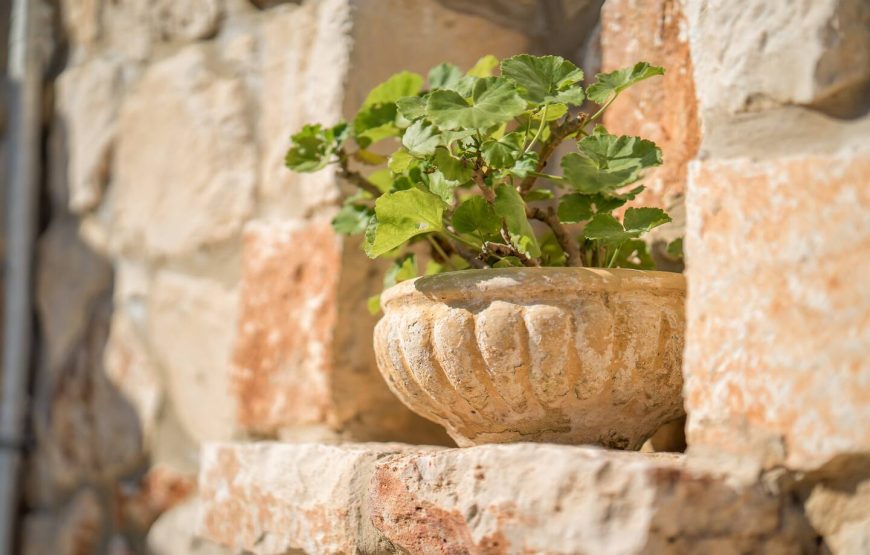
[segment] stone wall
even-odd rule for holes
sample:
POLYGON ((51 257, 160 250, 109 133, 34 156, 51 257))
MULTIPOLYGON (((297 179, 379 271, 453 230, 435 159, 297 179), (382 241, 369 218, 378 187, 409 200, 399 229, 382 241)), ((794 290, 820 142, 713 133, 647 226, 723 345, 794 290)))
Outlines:
POLYGON ((54 6, 59 38, 50 77, 46 184, 48 216, 38 252, 37 306, 41 333, 32 422, 35 444, 28 465, 22 544, 25 553, 101 553, 352 552, 775 553, 870 552, 870 456, 868 375, 870 219, 870 10, 865 0, 606 0, 542 0, 461 2, 452 0, 160 0, 62 0, 54 6), (687 221, 688 335, 684 367, 689 456, 611 453, 579 447, 515 446, 454 450, 419 445, 450 445, 443 431, 405 410, 387 389, 374 367, 366 297, 380 288, 380 269, 367 262, 354 241, 334 235, 328 224, 345 186, 329 171, 298 176, 282 167, 288 136, 306 121, 333 122, 353 112, 370 87, 401 68, 422 71, 442 60, 468 66, 485 53, 505 56, 522 51, 557 52, 611 70, 642 59, 667 67, 666 77, 639 84, 607 114, 610 131, 650 136, 663 147, 665 164, 647 177, 643 201, 669 208, 676 220, 662 239, 682 234, 687 221), (202 507, 201 532, 217 544, 193 534, 202 507))

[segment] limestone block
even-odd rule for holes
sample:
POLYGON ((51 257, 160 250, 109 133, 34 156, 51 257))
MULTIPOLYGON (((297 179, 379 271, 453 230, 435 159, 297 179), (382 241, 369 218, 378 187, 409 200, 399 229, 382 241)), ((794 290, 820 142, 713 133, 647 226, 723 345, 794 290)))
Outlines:
POLYGON ((865 143, 841 144, 838 151, 755 158, 707 159, 690 166, 687 234, 689 303, 684 373, 689 449, 752 455, 763 465, 783 464, 793 469, 815 469, 841 454, 868 452, 870 443, 870 373, 867 346, 870 342, 870 295, 865 276, 870 275, 870 158, 865 143))
POLYGON ((230 547, 236 552, 247 550, 258 555, 279 555, 296 548, 311 553, 368 553, 384 551, 382 542, 375 533, 369 518, 366 490, 377 458, 413 447, 394 444, 348 444, 341 446, 309 444, 250 443, 246 444, 207 444, 202 451, 200 478, 200 533, 206 538, 230 547))
POLYGON ((252 197, 256 179, 255 151, 252 127, 247 118, 246 92, 239 78, 223 75, 210 63, 206 46, 190 45, 171 56, 151 65, 125 99, 119 115, 117 152, 114 157, 110 193, 109 240, 113 250, 141 257, 179 256, 227 240, 240 232, 242 224, 252 210, 252 197))
POLYGON ((195 532, 198 518, 199 504, 198 499, 192 499, 172 509, 160 516, 148 533, 146 542, 150 554, 155 555, 227 555, 231 553, 227 548, 197 536, 195 532))
POLYGON ((375 319, 365 309, 365 297, 377 291, 379 278, 372 266, 358 264, 358 244, 343 242, 332 230, 327 221, 316 220, 306 224, 254 221, 246 227, 243 251, 243 265, 239 306, 239 334, 234 350, 233 390, 238 408, 238 421, 244 429, 259 434, 297 435, 305 428, 347 433, 357 439, 401 439, 444 442, 446 438, 434 426, 413 415, 391 394, 377 372, 371 345, 371 331, 375 319))
POLYGON ((105 349, 103 362, 107 377, 123 396, 135 411, 146 446, 152 441, 160 408, 164 398, 164 385, 151 353, 141 332, 136 329, 128 312, 122 307, 116 307, 112 320, 110 334, 105 349))
POLYGON ((686 165, 696 154, 700 141, 692 63, 689 50, 687 26, 681 0, 608 0, 601 11, 601 35, 602 71, 607 72, 631 66, 641 60, 665 68, 665 75, 648 80, 626 90, 605 114, 604 123, 611 133, 639 136, 653 141, 663 150, 663 165, 648 172, 642 182, 648 188, 637 198, 638 205, 671 208, 685 192, 686 165))
POLYGON ((69 67, 57 79, 58 132, 66 143, 68 162, 69 209, 74 212, 85 212, 91 210, 101 201, 103 192, 110 178, 111 157, 116 134, 117 112, 124 89, 122 61, 101 57, 80 65, 69 67))
POLYGON ((847 114, 866 106, 870 72, 870 5, 864 0, 754 0, 736 3, 728 0, 685 0, 699 100, 702 109, 735 112, 758 109, 778 104, 797 104, 813 106, 833 114, 847 114))
POLYGON ((810 473, 804 477, 802 487, 807 517, 813 526, 824 539, 825 544, 833 555, 845 555, 870 553, 870 455, 863 455, 841 457, 817 472, 810 473))
POLYGON ((154 354, 165 370, 167 394, 180 421, 189 434, 198 441, 230 438, 238 429, 236 418, 236 399, 231 393, 231 354, 236 337, 238 292, 212 279, 163 270, 157 274, 151 289, 148 307, 148 335, 154 354))
POLYGON ((217 31, 222 13, 222 3, 218 0, 159 0, 152 5, 152 21, 162 39, 169 39, 196 40, 210 37, 217 31))
POLYGON ((679 455, 650 455, 567 446, 514 444, 382 457, 378 460, 371 489, 372 519, 376 528, 396 546, 410 553, 604 553, 617 555, 639 553, 796 553, 808 548, 805 523, 788 501, 766 493, 762 486, 734 487, 714 475, 686 470, 679 455))
POLYGON ((99 498, 95 490, 86 488, 79 491, 59 510, 32 512, 23 517, 21 554, 26 555, 78 555, 86 553, 96 553, 101 544, 106 526, 106 515, 99 498))
MULTIPOLYGON (((115 495, 117 511, 124 529, 144 534, 162 514, 188 502, 196 488, 196 475, 181 472, 165 464, 158 463, 152 465, 144 475, 117 483, 115 495)), ((194 522, 190 521, 189 526, 190 530, 194 522)))

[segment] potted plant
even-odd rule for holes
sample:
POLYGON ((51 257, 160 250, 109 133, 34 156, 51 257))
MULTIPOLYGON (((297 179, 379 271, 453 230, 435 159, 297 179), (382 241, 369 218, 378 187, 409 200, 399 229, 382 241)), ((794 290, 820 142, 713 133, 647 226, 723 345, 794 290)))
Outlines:
POLYGON ((393 392, 412 410, 444 426, 460 446, 489 442, 540 441, 595 444, 635 450, 662 424, 681 415, 684 280, 680 274, 655 272, 642 234, 671 220, 661 208, 623 207, 644 189, 635 185, 644 169, 661 164, 661 152, 653 142, 637 137, 611 135, 599 122, 604 111, 627 87, 664 71, 641 61, 630 68, 597 75, 595 83, 583 90, 583 71, 562 57, 519 55, 500 61, 487 55, 466 73, 451 64, 438 65, 425 78, 409 71, 396 74, 372 90, 353 120, 331 126, 307 125, 293 137, 285 162, 293 171, 312 172, 334 163, 340 175, 356 186, 332 222, 339 234, 365 234, 364 250, 370 258, 387 257, 394 260, 384 279, 385 293, 370 300, 371 311, 385 311, 374 336, 378 365, 393 392), (561 174, 546 170, 549 158, 565 141, 576 146, 561 158, 561 174), (588 101, 599 107, 592 113, 580 110, 588 101))

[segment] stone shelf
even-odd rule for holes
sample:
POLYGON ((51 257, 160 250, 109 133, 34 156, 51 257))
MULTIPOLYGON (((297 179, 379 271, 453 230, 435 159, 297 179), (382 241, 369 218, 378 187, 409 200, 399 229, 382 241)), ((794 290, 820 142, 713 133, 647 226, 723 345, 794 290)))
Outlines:
POLYGON ((588 553, 605 554, 668 553, 799 553, 806 547, 808 529, 799 512, 786 497, 772 494, 761 485, 735 485, 716 475, 687 467, 683 455, 609 451, 596 448, 539 444, 488 445, 463 449, 432 448, 397 444, 358 444, 216 443, 205 446, 200 477, 201 506, 199 532, 207 538, 241 552, 279 554, 301 550, 308 553, 588 553))

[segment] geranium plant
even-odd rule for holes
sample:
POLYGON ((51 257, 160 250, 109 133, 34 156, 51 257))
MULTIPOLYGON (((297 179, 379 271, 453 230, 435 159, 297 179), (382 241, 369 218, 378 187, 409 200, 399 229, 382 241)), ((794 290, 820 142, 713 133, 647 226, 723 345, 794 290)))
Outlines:
POLYGON ((563 266, 653 268, 642 234, 671 220, 660 208, 631 207, 613 214, 644 189, 635 185, 644 169, 661 164, 661 150, 652 142, 638 137, 610 135, 599 122, 604 112, 625 88, 665 71, 642 61, 628 68, 595 76, 597 81, 584 90, 582 70, 563 57, 520 55, 500 61, 487 55, 466 73, 448 63, 431 69, 427 78, 409 71, 396 74, 370 92, 353 121, 330 126, 308 125, 294 135, 285 161, 289 168, 299 172, 315 172, 332 163, 355 188, 333 221, 334 230, 343 234, 365 234, 364 250, 370 258, 389 257, 395 260, 384 281, 385 288, 419 274, 416 256, 423 244, 430 254, 424 274, 469 268, 563 266), (561 173, 547 172, 547 163, 559 145, 569 140, 576 148, 561 158, 561 173), (581 110, 594 103, 595 110, 581 110))

